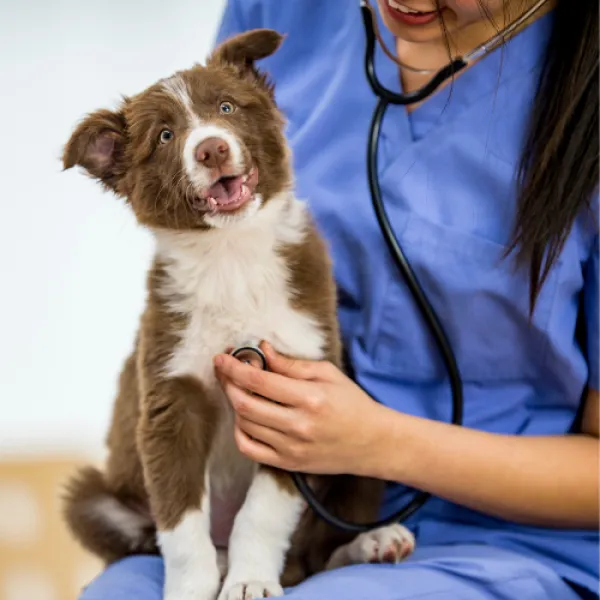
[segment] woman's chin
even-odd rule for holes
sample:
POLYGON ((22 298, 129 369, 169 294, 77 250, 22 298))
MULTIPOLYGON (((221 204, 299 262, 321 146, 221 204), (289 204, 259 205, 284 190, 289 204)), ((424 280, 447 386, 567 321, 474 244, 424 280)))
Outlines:
POLYGON ((407 26, 393 22, 389 24, 385 22, 386 26, 391 32, 394 37, 407 42, 414 43, 426 43, 441 42, 444 38, 444 33, 439 23, 433 24, 429 27, 417 30, 409 26, 407 26))

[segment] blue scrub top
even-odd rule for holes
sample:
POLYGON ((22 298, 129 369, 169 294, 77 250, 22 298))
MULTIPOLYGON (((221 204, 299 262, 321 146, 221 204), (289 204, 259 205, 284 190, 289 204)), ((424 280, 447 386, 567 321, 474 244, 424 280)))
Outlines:
MULTIPOLYGON (((515 176, 543 55, 553 20, 552 13, 540 19, 409 114, 401 107, 390 107, 383 124, 379 160, 379 175, 384 198, 393 226, 418 277, 449 335, 464 381, 465 426, 493 432, 526 435, 564 434, 570 430, 587 384, 598 390, 598 231, 590 214, 579 216, 557 264, 542 289, 533 318, 528 320, 528 275, 502 256, 511 236, 516 210, 515 176), (587 330, 587 344, 580 345, 575 336, 578 308, 587 330)), ((279 52, 260 63, 275 81, 277 101, 289 121, 287 132, 293 150, 298 196, 307 200, 331 248, 340 297, 339 315, 345 344, 359 384, 375 399, 400 411, 433 419, 450 420, 451 397, 445 369, 420 315, 389 254, 372 209, 366 174, 366 152, 368 127, 376 101, 362 70, 365 39, 358 2, 351 0, 229 0, 217 41, 245 30, 266 26, 288 35, 279 52)), ((599 559, 597 532, 526 527, 501 520, 434 498, 408 522, 420 545, 483 543, 515 550, 549 564, 562 576, 596 591, 599 559)), ((381 80, 391 89, 401 89, 396 67, 378 47, 375 63, 381 80)), ((410 497, 410 490, 390 483, 383 512, 387 513, 410 497)), ((389 48, 394 48, 393 37, 380 21, 380 27, 389 48)))

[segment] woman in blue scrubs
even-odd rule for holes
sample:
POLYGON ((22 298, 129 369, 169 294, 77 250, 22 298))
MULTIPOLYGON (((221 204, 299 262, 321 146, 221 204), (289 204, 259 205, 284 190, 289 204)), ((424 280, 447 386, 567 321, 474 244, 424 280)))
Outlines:
MULTIPOLYGON (((364 34, 356 0, 229 0, 218 38, 264 26, 288 34, 282 49, 260 65, 272 74, 279 104, 288 118, 299 196, 307 199, 332 251, 340 294, 340 317, 344 341, 353 370, 352 379, 320 363, 291 363, 270 353, 272 373, 265 373, 259 393, 284 405, 276 408, 257 397, 247 397, 236 438, 242 451, 257 461, 308 472, 350 472, 389 480, 383 511, 387 514, 405 503, 411 488, 429 491, 434 497, 406 523, 417 538, 414 556, 397 565, 357 565, 319 575, 288 592, 290 600, 403 600, 422 598, 457 600, 566 600, 595 597, 598 587, 598 448, 599 364, 597 183, 598 179, 598 2, 551 1, 523 30, 417 107, 390 107, 383 124, 378 172, 386 206, 399 238, 425 290, 447 330, 464 380, 465 428, 448 425, 452 398, 441 359, 384 243, 370 203, 365 164, 368 126, 376 101, 363 72, 364 34), (290 435, 290 423, 303 423, 305 438, 290 435)), ((441 0, 442 11, 423 15, 436 7, 433 0, 379 0, 377 17, 385 43, 408 65, 435 70, 489 38, 533 3, 525 0, 441 0)), ((158 557, 133 557, 111 566, 82 594, 82 600, 160 600, 163 565, 158 557)), ((391 90, 411 91, 423 85, 430 75, 401 70, 378 49, 375 61, 380 78, 391 90)), ((235 409, 244 395, 248 367, 223 355, 217 367, 235 409)))

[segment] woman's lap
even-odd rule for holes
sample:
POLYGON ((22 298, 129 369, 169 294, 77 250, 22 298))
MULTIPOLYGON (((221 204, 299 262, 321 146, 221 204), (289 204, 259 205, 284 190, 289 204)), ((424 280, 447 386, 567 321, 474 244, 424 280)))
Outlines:
MULTIPOLYGON (((346 600, 412 600, 418 598, 422 600, 518 600, 578 600, 576 594, 549 568, 538 562, 511 552, 483 546, 443 546, 418 549, 410 559, 398 565, 359 565, 317 575, 287 593, 288 600, 331 600, 340 596, 346 600)), ((163 567, 159 557, 130 557, 108 568, 80 595, 80 600, 162 600, 163 567)))

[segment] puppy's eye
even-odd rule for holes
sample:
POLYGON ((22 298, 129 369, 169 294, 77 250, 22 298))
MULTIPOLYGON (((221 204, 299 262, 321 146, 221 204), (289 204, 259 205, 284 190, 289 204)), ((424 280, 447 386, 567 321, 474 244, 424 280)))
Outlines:
POLYGON ((165 144, 169 142, 174 138, 174 134, 171 130, 167 129, 165 129, 161 131, 159 138, 160 143, 165 144))
POLYGON ((231 102, 225 101, 220 103, 220 112, 223 114, 231 114, 233 113, 235 109, 234 105, 231 102))

